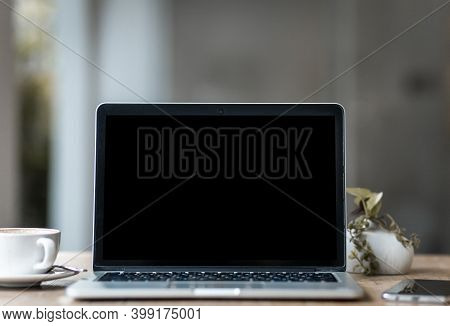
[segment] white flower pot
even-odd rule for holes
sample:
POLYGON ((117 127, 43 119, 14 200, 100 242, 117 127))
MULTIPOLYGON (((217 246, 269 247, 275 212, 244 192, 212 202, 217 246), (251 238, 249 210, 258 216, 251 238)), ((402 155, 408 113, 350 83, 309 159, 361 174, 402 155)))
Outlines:
MULTIPOLYGON (((374 254, 377 258, 379 265, 376 274, 406 274, 410 269, 414 255, 414 248, 410 246, 406 248, 396 238, 395 234, 382 230, 370 230, 363 233, 371 247, 374 254)), ((354 248, 353 243, 350 243, 350 235, 347 230, 347 271, 350 272, 362 273, 361 269, 355 269, 353 268, 359 264, 356 260, 348 258, 349 255, 354 248)))

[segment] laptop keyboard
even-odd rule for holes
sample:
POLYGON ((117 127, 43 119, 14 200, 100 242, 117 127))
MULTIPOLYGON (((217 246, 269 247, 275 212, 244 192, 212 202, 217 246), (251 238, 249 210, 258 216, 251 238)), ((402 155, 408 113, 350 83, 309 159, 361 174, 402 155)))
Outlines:
POLYGON ((106 282, 125 281, 138 281, 142 282, 163 281, 242 281, 277 282, 338 282, 332 273, 315 273, 293 272, 138 272, 134 273, 128 272, 107 272, 96 281, 106 282))

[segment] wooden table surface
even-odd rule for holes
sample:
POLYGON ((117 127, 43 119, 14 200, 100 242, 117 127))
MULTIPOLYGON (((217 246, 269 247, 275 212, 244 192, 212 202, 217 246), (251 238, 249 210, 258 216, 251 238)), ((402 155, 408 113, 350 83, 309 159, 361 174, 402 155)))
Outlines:
MULTIPOLYGON (((398 303, 389 302, 381 300, 381 293, 402 279, 410 278, 450 280, 450 255, 416 255, 412 269, 407 275, 387 276, 376 276, 368 277, 358 274, 352 274, 353 277, 365 291, 365 297, 357 301, 322 301, 300 300, 189 300, 140 300, 76 301, 72 300, 64 295, 65 288, 83 275, 81 275, 66 279, 48 282, 39 287, 27 289, 16 289, 0 288, 0 304, 13 306, 32 305, 132 305, 163 305, 167 306, 182 305, 297 305, 397 305, 398 303)), ((87 252, 80 253, 62 252, 57 259, 57 263, 86 268, 91 270, 91 254, 87 252)))

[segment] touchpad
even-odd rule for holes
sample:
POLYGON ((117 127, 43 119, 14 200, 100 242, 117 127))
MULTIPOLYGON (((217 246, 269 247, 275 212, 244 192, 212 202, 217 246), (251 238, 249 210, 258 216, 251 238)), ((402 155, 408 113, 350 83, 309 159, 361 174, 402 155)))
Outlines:
POLYGON ((264 286, 263 283, 257 282, 216 282, 211 281, 207 282, 170 282, 169 287, 174 288, 184 289, 188 288, 199 289, 225 289, 248 288, 261 288, 264 286))
POLYGON ((151 289, 158 288, 167 288, 168 286, 168 282, 96 282, 96 285, 104 288, 115 289, 138 289, 147 288, 151 289))

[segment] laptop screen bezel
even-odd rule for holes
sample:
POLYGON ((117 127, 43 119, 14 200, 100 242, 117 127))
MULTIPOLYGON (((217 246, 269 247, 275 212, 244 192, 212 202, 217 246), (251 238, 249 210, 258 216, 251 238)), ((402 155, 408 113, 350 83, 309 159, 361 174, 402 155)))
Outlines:
POLYGON ((228 271, 244 270, 265 271, 306 271, 318 271, 322 270, 333 271, 345 271, 346 259, 346 242, 345 237, 346 215, 345 184, 345 127, 344 108, 338 103, 309 103, 305 104, 285 103, 280 104, 270 103, 172 103, 143 104, 137 103, 105 103, 98 106, 96 112, 96 135, 94 197, 93 265, 94 271, 164 271, 168 270, 175 271, 179 270, 188 271, 192 270, 201 271, 215 270, 228 271), (106 121, 108 116, 152 116, 168 115, 173 117, 190 115, 195 116, 228 116, 279 116, 282 112, 284 116, 330 116, 334 118, 335 124, 335 156, 336 178, 336 228, 341 231, 336 240, 337 258, 331 265, 309 266, 304 265, 294 266, 267 266, 263 264, 256 266, 165 266, 144 265, 134 266, 127 261, 112 261, 103 259, 103 242, 99 240, 103 237, 103 223, 105 160, 106 121))

